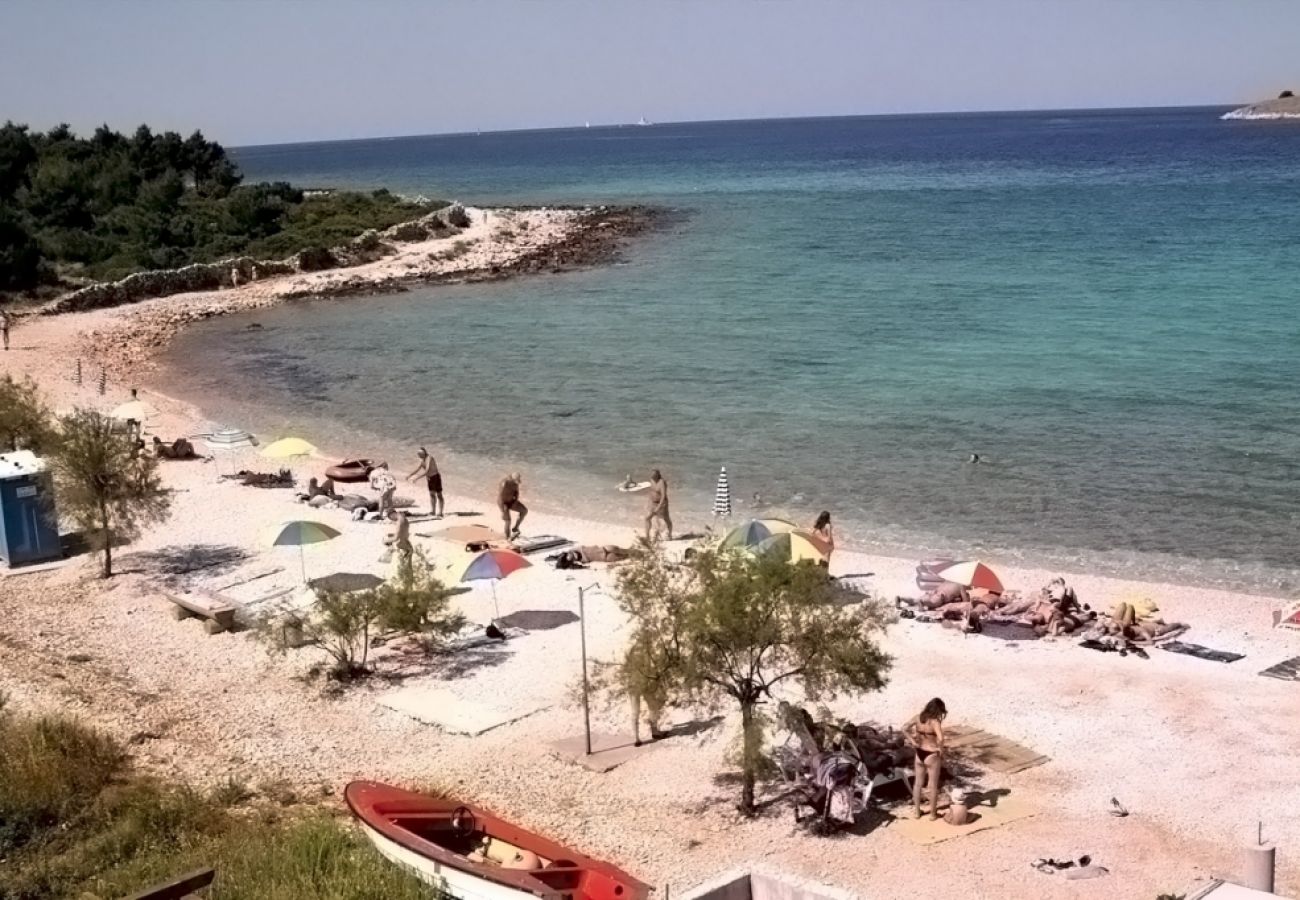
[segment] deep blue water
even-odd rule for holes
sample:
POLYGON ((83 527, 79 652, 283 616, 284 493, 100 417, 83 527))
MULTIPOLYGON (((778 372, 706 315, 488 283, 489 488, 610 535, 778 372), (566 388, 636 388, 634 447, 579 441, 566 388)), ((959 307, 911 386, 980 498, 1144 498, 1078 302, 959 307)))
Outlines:
POLYGON ((203 324, 171 351, 194 372, 172 387, 239 421, 363 443, 422 440, 442 450, 449 490, 485 494, 503 464, 520 462, 539 505, 598 516, 634 514, 608 487, 626 474, 660 464, 679 488, 679 518, 702 520, 718 465, 726 464, 745 507, 808 517, 826 507, 858 542, 923 553, 949 551, 1274 589, 1300 584, 1295 560, 1300 489, 1300 126, 1217 121, 1218 109, 1186 109, 732 122, 395 139, 240 149, 235 156, 249 178, 392 190, 480 203, 648 202, 682 211, 674 226, 635 245, 622 266, 480 286, 432 288, 387 298, 297 305, 255 315, 265 329, 246 333, 244 317, 203 324))

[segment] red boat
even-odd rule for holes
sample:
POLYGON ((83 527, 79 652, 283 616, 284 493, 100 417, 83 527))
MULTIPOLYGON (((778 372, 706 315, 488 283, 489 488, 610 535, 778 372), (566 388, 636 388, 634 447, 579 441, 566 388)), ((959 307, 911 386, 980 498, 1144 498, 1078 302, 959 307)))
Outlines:
POLYGON ((647 900, 651 888, 614 866, 591 858, 514 825, 481 808, 446 799, 435 798, 376 782, 356 781, 346 785, 345 800, 376 848, 387 858, 402 865, 451 896, 468 900, 522 900, 537 897, 553 900, 647 900))

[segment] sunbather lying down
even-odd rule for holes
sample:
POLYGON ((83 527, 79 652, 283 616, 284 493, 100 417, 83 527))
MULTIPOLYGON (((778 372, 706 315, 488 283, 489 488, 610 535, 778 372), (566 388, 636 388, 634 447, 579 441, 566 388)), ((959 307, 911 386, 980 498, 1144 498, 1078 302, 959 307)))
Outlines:
POLYGON ((1111 613, 1100 616, 1088 635, 1094 637, 1116 636, 1140 643, 1148 643, 1180 633, 1190 627, 1185 623, 1170 623, 1154 616, 1154 607, 1146 618, 1142 618, 1142 611, 1130 603, 1119 603, 1111 613))
POLYGON ((614 564, 625 561, 630 558, 631 551, 616 545, 583 545, 560 553, 556 558, 556 569, 564 569, 587 565, 598 562, 614 564))
POLYGON ((152 439, 154 455, 159 459, 178 460, 187 460, 201 458, 194 448, 191 442, 184 438, 179 438, 169 444, 162 441, 156 434, 152 439))

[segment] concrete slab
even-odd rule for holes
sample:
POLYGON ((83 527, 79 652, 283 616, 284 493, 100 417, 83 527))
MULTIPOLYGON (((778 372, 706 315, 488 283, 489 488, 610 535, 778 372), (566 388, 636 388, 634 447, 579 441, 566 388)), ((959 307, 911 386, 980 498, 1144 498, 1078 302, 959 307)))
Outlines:
POLYGON ((639 747, 635 746, 633 739, 630 735, 615 735, 592 732, 592 753, 587 755, 585 736, 581 734, 552 743, 548 746, 561 759, 600 774, 606 773, 623 764, 650 751, 656 744, 652 742, 644 743, 639 747))
POLYGON ((476 736, 547 710, 549 706, 522 698, 508 706, 500 707, 463 699, 447 688, 429 684, 415 684, 381 694, 378 698, 379 705, 405 714, 423 723, 436 726, 449 733, 476 736))
POLYGON ((15 568, 0 567, 0 578, 47 572, 62 568, 71 564, 73 560, 69 558, 31 564, 22 564, 15 568))

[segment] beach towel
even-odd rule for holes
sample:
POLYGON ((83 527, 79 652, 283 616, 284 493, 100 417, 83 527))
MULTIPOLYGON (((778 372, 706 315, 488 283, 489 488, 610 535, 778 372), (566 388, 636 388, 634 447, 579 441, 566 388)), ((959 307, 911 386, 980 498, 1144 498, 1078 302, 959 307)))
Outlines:
POLYGON ((1263 676, 1283 680, 1300 682, 1300 657, 1294 657, 1263 670, 1259 674, 1263 676))
POLYGON ((1231 652, 1214 650, 1205 646, 1174 640, 1160 645, 1161 649, 1171 652, 1195 657, 1201 659, 1224 663, 1229 663, 1244 658, 1245 655, 1231 652))

